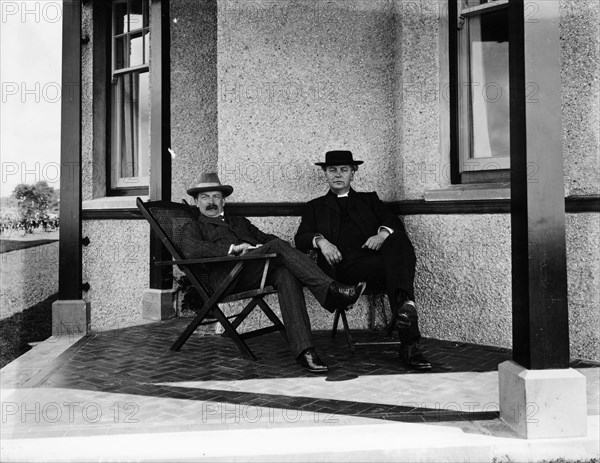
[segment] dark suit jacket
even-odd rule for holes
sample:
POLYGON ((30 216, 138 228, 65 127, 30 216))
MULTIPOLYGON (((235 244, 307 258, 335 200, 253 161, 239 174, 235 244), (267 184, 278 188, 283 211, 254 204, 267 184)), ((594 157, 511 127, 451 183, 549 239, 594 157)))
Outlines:
MULTIPOLYGON (((227 221, 225 222, 218 218, 210 218, 199 214, 198 220, 184 227, 179 245, 185 258, 201 258, 226 256, 232 244, 238 244, 246 242, 252 245, 261 244, 278 238, 274 235, 263 233, 246 218, 238 216, 227 216, 227 221)), ((225 263, 209 264, 209 280, 213 287, 225 278, 235 263, 225 263)))
MULTIPOLYGON (((299 228, 295 236, 295 244, 298 249, 305 250, 313 249, 312 240, 316 234, 321 234, 332 243, 337 245, 338 241, 340 221, 340 214, 337 204, 336 195, 329 191, 326 195, 312 200, 306 205, 299 228)), ((395 230, 404 231, 404 227, 400 219, 386 207, 375 192, 357 192, 351 189, 349 193, 348 206, 348 212, 350 216, 365 236, 365 240, 377 233, 380 226, 385 226, 395 230)))

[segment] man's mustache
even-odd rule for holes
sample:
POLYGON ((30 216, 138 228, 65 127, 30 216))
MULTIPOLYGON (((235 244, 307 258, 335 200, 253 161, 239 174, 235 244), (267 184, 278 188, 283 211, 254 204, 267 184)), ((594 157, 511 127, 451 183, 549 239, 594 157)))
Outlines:
POLYGON ((211 204, 206 206, 206 210, 218 210, 218 206, 214 204, 211 204))

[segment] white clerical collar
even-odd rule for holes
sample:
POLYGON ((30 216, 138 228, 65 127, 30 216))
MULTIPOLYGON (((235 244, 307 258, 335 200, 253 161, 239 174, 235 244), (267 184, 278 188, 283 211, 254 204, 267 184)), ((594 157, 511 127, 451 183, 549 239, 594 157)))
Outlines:
POLYGON ((347 197, 349 196, 349 192, 346 192, 346 193, 338 195, 337 194, 337 198, 342 198, 347 197))

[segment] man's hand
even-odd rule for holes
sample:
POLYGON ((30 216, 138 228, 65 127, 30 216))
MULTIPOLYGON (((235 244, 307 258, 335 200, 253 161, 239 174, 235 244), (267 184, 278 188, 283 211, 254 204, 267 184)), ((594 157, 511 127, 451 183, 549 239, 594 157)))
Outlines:
POLYGON ((366 242, 363 244, 362 248, 367 248, 376 251, 380 249, 390 232, 383 230, 381 232, 368 238, 366 242))
POLYGON ((326 260, 330 265, 334 265, 342 261, 342 255, 336 246, 324 238, 319 238, 316 243, 318 247, 321 251, 326 260))
POLYGON ((246 254, 249 250, 256 249, 261 246, 263 246, 261 244, 255 245, 257 246, 250 245, 249 243, 243 242, 243 243, 236 245, 233 246, 232 250, 232 254, 235 255, 242 255, 246 254))

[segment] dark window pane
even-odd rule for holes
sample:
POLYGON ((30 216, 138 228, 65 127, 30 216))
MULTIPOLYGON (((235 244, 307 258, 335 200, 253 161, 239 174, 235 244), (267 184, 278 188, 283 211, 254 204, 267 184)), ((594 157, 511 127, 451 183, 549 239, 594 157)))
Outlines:
POLYGON ((504 42, 508 42, 509 38, 508 21, 508 16, 509 12, 508 7, 488 13, 481 14, 482 40, 487 41, 504 42))
POLYGON ((150 15, 149 2, 148 0, 144 0, 143 4, 144 10, 144 21, 143 26, 145 27, 149 27, 150 19, 150 15))
POLYGON ((132 0, 130 3, 130 30, 132 31, 137 30, 143 28, 144 24, 143 13, 143 0, 132 0))
POLYGON ((114 5, 114 22, 115 30, 114 34, 118 35, 129 31, 128 23, 127 6, 127 2, 119 2, 114 5))
POLYGON ((127 46, 127 36, 115 39, 114 44, 115 42, 115 54, 114 52, 115 60, 115 69, 122 69, 128 67, 127 58, 128 53, 126 52, 127 46))

